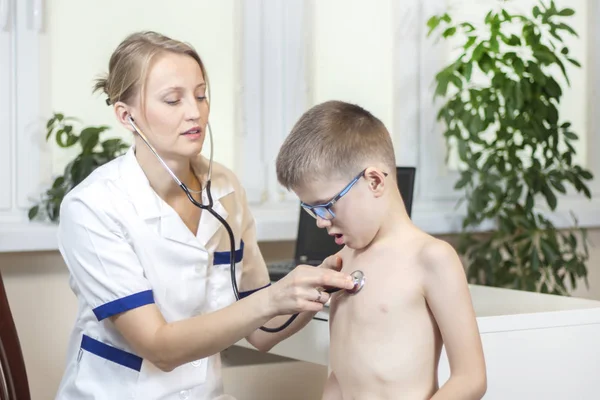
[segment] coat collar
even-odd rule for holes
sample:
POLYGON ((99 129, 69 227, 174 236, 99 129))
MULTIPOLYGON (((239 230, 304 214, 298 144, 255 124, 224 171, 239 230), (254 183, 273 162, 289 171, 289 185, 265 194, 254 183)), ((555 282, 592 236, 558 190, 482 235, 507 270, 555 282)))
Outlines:
MULTIPOLYGON (((200 222, 196 237, 190 232, 174 209, 158 196, 151 186, 145 174, 136 159, 134 146, 132 146, 123 157, 120 167, 120 173, 126 186, 126 190, 139 216, 148 223, 159 223, 160 233, 165 238, 194 246, 200 245, 205 246, 222 225, 208 210, 202 210, 200 222)), ((224 197, 234 192, 234 188, 231 182, 227 179, 225 174, 219 173, 213 165, 213 173, 211 187, 211 193, 213 201, 213 210, 226 220, 229 214, 220 200, 224 197)), ((197 160, 192 165, 197 174, 208 169, 208 161, 203 156, 199 155, 197 160)), ((202 198, 202 204, 208 204, 208 193, 203 189, 202 198)))

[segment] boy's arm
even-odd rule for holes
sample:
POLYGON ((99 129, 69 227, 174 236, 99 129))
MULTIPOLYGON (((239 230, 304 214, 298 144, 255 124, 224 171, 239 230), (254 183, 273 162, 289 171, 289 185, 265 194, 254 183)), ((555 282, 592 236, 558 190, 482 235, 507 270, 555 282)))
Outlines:
POLYGON ((322 400, 343 400, 341 389, 334 372, 331 372, 325 385, 322 400))
POLYGON ((481 399, 487 390, 486 373, 486 368, 480 336, 467 282, 462 264, 455 251, 447 242, 437 240, 425 246, 422 254, 426 272, 424 286, 426 299, 440 330, 450 365, 450 378, 432 398, 432 400, 453 399, 481 399))

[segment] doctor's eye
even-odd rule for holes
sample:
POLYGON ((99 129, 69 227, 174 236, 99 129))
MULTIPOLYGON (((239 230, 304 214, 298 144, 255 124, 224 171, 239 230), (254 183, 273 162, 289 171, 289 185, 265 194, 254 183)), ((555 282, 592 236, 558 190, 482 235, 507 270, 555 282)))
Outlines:
POLYGON ((165 103, 169 105, 175 105, 179 103, 181 101, 179 100, 165 100, 165 103))
POLYGON ((197 96, 197 100, 199 101, 203 101, 206 100, 206 96, 197 96))

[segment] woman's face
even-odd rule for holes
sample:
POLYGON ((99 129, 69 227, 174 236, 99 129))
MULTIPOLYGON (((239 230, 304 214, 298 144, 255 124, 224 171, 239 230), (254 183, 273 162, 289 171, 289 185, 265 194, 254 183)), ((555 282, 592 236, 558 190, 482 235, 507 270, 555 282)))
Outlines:
POLYGON ((161 156, 174 160, 181 158, 189 158, 199 154, 202 149, 209 113, 209 107, 206 97, 206 83, 200 66, 193 58, 187 55, 166 52, 155 57, 149 68, 146 83, 145 92, 140 94, 144 97, 144 110, 142 106, 139 95, 135 106, 131 108, 131 114, 139 127, 161 156))

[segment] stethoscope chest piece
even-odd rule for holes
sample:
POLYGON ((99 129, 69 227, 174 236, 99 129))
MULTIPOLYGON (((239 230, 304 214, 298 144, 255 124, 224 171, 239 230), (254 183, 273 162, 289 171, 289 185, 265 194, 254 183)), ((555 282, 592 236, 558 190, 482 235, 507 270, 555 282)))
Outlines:
POLYGON ((365 277, 363 272, 359 270, 356 270, 350 274, 353 279, 354 285, 354 287, 345 291, 350 294, 355 294, 359 292, 363 287, 365 283, 365 277))

